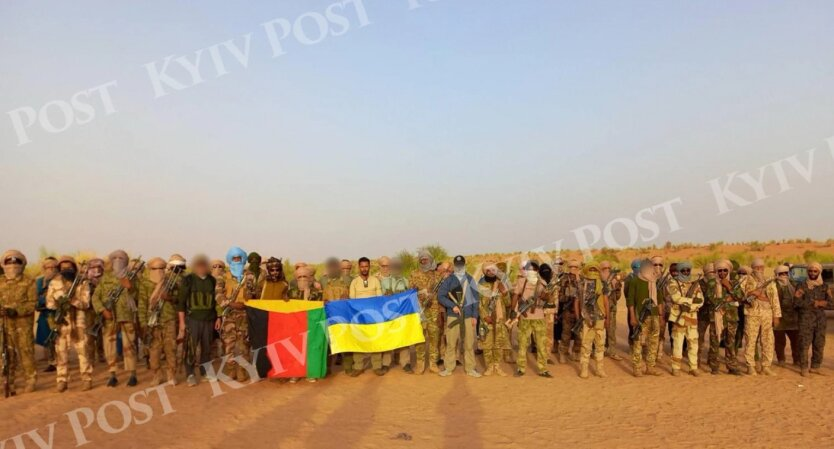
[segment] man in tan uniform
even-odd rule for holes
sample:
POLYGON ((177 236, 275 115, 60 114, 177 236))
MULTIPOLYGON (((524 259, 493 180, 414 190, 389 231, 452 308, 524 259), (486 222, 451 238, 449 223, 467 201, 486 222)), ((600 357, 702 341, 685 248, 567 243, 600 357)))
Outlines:
POLYGON ((91 305, 90 285, 88 280, 84 279, 85 273, 80 273, 77 264, 71 256, 62 256, 58 263, 59 274, 50 281, 46 296, 46 308, 56 312, 50 319, 54 331, 57 335, 55 340, 57 385, 57 392, 66 392, 68 380, 68 359, 70 346, 74 346, 79 362, 79 368, 82 384, 82 391, 86 391, 92 388, 92 367, 87 356, 87 319, 86 311, 91 305), (75 290, 71 292, 75 281, 75 290))
MULTIPOLYGON (((24 392, 28 393, 35 390, 37 376, 34 359, 34 340, 33 336, 34 314, 37 301, 37 290, 35 280, 24 274, 27 261, 24 255, 16 250, 8 250, 3 254, 2 259, 3 276, 0 280, 0 317, 2 321, 4 335, 8 342, 11 354, 10 367, 16 368, 14 353, 18 354, 25 378, 25 387, 24 392)), ((12 395, 14 392, 14 371, 12 371, 10 381, 12 395)))
POLYGON ((774 279, 766 279, 764 274, 765 264, 762 259, 758 258, 752 262, 752 273, 741 280, 741 287, 747 300, 744 305, 745 321, 744 331, 746 344, 745 355, 748 375, 757 375, 755 357, 756 343, 761 337, 761 355, 762 373, 769 376, 775 375, 771 368, 774 350, 774 338, 773 327, 778 325, 782 315, 778 289, 774 279))

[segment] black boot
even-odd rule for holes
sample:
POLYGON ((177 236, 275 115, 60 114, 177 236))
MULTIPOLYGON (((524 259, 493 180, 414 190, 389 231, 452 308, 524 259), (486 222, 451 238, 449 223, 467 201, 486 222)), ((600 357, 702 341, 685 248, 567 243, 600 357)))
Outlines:
POLYGON ((118 381, 115 374, 111 374, 111 376, 106 385, 108 387, 115 387, 118 383, 118 381))

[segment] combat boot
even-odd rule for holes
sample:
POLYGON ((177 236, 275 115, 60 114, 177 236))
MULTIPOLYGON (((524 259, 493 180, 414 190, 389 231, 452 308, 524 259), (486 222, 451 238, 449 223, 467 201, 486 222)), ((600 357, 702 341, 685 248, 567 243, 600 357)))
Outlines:
POLYGON ((676 368, 672 368, 671 373, 672 376, 676 377, 680 375, 680 369, 676 368))
POLYGON ((646 374, 648 375, 657 376, 661 376, 661 374, 659 370, 657 370, 653 365, 652 367, 648 367, 646 370, 646 374))
POLYGON ((689 374, 695 377, 699 377, 701 373, 699 369, 695 368, 694 369, 690 369, 689 374))
POLYGON ((642 370, 639 366, 635 365, 634 367, 633 365, 633 376, 638 378, 643 376, 643 374, 642 370))
POLYGON ((36 387, 36 383, 33 379, 29 381, 28 380, 24 388, 24 393, 30 393, 35 391, 36 387))
POLYGON ((423 374, 425 370, 425 361, 423 360, 418 360, 415 364, 415 373, 418 374, 423 374))
POLYGON ((135 371, 133 371, 126 385, 129 387, 137 386, 138 382, 135 371))
POLYGON ((762 374, 766 375, 767 376, 775 376, 776 374, 775 372, 770 369, 770 367, 764 367, 762 370, 762 374))
POLYGON ((603 378, 607 378, 607 375, 601 362, 598 362, 596 368, 596 373, 597 377, 603 378))
POLYGON ((81 392, 82 391, 88 391, 92 389, 92 381, 90 380, 89 380, 82 382, 81 392))
POLYGON ((500 366, 501 365, 497 363, 493 365, 495 374, 496 374, 500 377, 506 377, 509 375, 503 371, 500 366))
POLYGON ((432 361, 429 365, 429 371, 432 373, 439 374, 440 372, 439 368, 436 362, 432 361))
POLYGON ((239 365, 238 364, 236 371, 236 376, 235 376, 238 382, 245 382, 249 380, 249 377, 247 372, 244 368, 239 365))
POLYGON ((66 391, 67 389, 67 383, 63 381, 57 383, 57 391, 58 393, 62 393, 66 391))
POLYGON ((158 371, 156 371, 151 381, 151 386, 156 386, 160 385, 161 381, 161 373, 158 371))
POLYGON ((491 365, 488 366, 482 374, 484 375, 482 376, 490 376, 494 374, 495 370, 495 366, 491 364, 491 365))
POLYGON ((117 386, 118 382, 115 373, 111 373, 111 375, 106 385, 108 387, 113 387, 117 386))
POLYGON ((237 365, 234 363, 230 362, 225 365, 223 370, 223 374, 224 374, 232 380, 236 381, 237 380, 237 365))
POLYGON ((750 376, 757 376, 758 374, 754 366, 748 366, 746 374, 750 376))
POLYGON ((584 362, 581 366, 579 377, 583 379, 587 379, 589 376, 588 364, 584 362))

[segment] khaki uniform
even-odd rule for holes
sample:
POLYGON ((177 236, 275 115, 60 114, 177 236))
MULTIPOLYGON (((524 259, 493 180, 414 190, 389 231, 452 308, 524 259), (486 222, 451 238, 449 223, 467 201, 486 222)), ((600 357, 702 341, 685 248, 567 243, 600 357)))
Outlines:
POLYGON ((567 358, 570 351, 573 355, 573 359, 578 359, 581 343, 572 331, 576 323, 577 318, 574 311, 574 302, 579 296, 579 287, 581 280, 578 274, 574 280, 570 280, 571 274, 565 274, 561 282, 561 286, 559 294, 559 307, 561 314, 562 330, 559 349, 563 358, 567 358), (572 351, 570 347, 571 341, 574 341, 572 351))
POLYGON ((426 343, 416 345, 416 372, 421 373, 425 363, 426 354, 428 351, 429 365, 433 371, 437 371, 436 362, 439 358, 440 328, 439 324, 440 306, 436 298, 436 290, 441 280, 438 274, 432 270, 424 272, 418 269, 410 273, 409 284, 418 291, 418 298, 422 311, 422 322, 426 343))
MULTIPOLYGON (((85 280, 77 287, 73 296, 69 302, 68 311, 62 323, 54 323, 54 315, 50 317, 50 325, 57 333, 55 345, 57 383, 68 382, 68 364, 69 348, 74 346, 79 362, 80 379, 84 382, 90 382, 92 378, 92 365, 87 355, 87 311, 91 306, 91 299, 89 283, 85 280)), ((68 294, 73 283, 57 276, 50 281, 46 295, 46 308, 52 310, 57 310, 59 299, 68 294)))
POLYGON ((671 364, 673 370, 680 370, 681 366, 684 339, 687 343, 689 368, 696 371, 698 367, 698 311, 704 304, 704 298, 700 288, 700 284, 695 282, 683 282, 673 279, 668 283, 667 295, 670 299, 671 306, 668 320, 673 324, 672 333, 673 349, 671 364))
MULTIPOLYGON (((248 342, 248 319, 245 309, 237 310, 229 308, 225 315, 223 315, 225 307, 221 306, 225 304, 232 296, 239 283, 235 278, 230 277, 217 282, 216 289, 217 315, 222 318, 221 329, 221 338, 224 355, 229 357, 242 356, 249 362, 250 348, 248 342)), ((232 378, 241 381, 245 380, 247 376, 245 368, 239 366, 235 360, 229 359, 225 366, 226 374, 232 378)), ((254 283, 252 289, 244 285, 239 291, 234 302, 244 304, 249 300, 255 299, 257 287, 254 283)), ((260 291, 265 290, 262 285, 260 291)), ((249 274, 245 272, 244 278, 249 274)))
MULTIPOLYGON (((602 366, 605 352, 606 332, 606 319, 608 312, 605 307, 605 298, 603 294, 599 294, 596 298, 595 305, 595 320, 588 317, 581 317, 583 324, 580 332, 581 344, 580 365, 584 371, 588 367, 591 355, 592 349, 598 372, 602 370, 602 366)), ((594 294, 591 290, 595 288, 595 283, 603 281, 589 279, 582 283, 582 297, 594 294)), ((583 314, 587 312, 584 309, 584 304, 580 304, 580 309, 583 314)))
POLYGON ((482 279, 478 285, 480 298, 479 315, 482 323, 486 324, 488 331, 485 339, 479 343, 483 353, 484 361, 487 368, 500 364, 504 350, 511 349, 509 332, 505 323, 507 318, 505 314, 507 306, 510 302, 507 292, 500 293, 497 286, 502 282, 498 280, 492 283, 482 279))
MULTIPOLYGON (((124 359, 124 370, 131 372, 136 371, 137 354, 136 356, 138 304, 148 299, 142 296, 150 293, 146 290, 140 287, 140 283, 134 279, 130 289, 124 289, 121 294, 112 313, 113 319, 105 320, 103 330, 105 356, 108 366, 108 371, 112 374, 116 374, 117 354, 117 333, 121 333, 123 355, 124 359)), ((105 309, 105 305, 111 292, 120 287, 120 280, 112 273, 105 273, 95 291, 93 295, 92 303, 96 313, 101 314, 105 309)))
MULTIPOLYGON (((761 360, 763 369, 771 366, 774 352, 774 334, 772 325, 774 318, 781 318, 781 309, 778 289, 774 280, 768 283, 763 292, 768 301, 762 301, 757 298, 753 299, 752 304, 744 304, 745 321, 744 330, 746 343, 744 356, 748 369, 755 369, 756 364, 755 360, 756 344, 760 337, 762 346, 761 360)), ((741 288, 747 296, 762 284, 752 276, 748 275, 741 280, 741 288)))
MULTIPOLYGON (((7 317, 3 319, 5 336, 8 340, 11 357, 10 366, 16 368, 14 353, 18 355, 23 372, 27 389, 34 389, 37 378, 34 357, 34 339, 33 335, 34 321, 34 313, 37 302, 37 290, 35 280, 25 275, 13 280, 9 280, 0 275, 0 307, 13 309, 18 313, 15 318, 7 317)), ((12 389, 13 391, 13 379, 11 379, 12 389)))

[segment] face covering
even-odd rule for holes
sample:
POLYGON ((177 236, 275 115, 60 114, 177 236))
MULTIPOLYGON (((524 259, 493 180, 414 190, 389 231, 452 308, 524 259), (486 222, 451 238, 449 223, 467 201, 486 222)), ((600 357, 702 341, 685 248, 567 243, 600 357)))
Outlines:
POLYGON ((460 267, 455 267, 454 269, 454 273, 458 279, 462 279, 466 273, 465 265, 460 267))
POLYGON ((164 270, 152 269, 150 270, 149 271, 149 279, 155 284, 157 284, 161 282, 164 278, 164 270))
POLYGON ((233 277, 239 281, 242 279, 245 266, 246 256, 246 252, 238 247, 233 247, 227 252, 226 261, 228 267, 233 277), (236 257, 240 259, 239 261, 233 261, 236 257))
POLYGON ((247 259, 249 264, 247 269, 257 278, 259 277, 261 270, 260 264, 262 260, 261 256, 257 253, 252 252, 247 259))
POLYGON ((74 281, 77 273, 75 269, 69 268, 71 269, 65 269, 60 271, 60 276, 67 281, 74 281))
POLYGON ((4 274, 7 280, 13 280, 18 278, 23 272, 23 265, 8 265, 4 267, 4 274))
POLYGON ((539 277, 537 272, 532 270, 528 270, 526 274, 526 279, 528 283, 533 284, 537 284, 538 282, 539 277))
POLYGON ((118 276, 123 275, 127 267, 127 261, 120 258, 116 258, 111 261, 113 272, 118 276))

